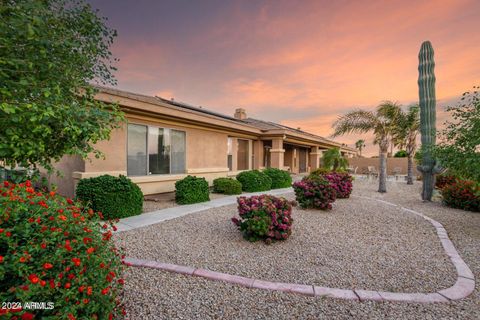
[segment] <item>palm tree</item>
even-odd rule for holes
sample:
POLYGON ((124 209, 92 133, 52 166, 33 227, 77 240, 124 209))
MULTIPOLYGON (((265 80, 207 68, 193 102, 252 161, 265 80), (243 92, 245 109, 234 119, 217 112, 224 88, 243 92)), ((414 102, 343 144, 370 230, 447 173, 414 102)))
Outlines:
POLYGON ((356 149, 360 150, 359 151, 359 155, 361 158, 362 154, 362 149, 366 146, 365 144, 365 140, 362 139, 358 140, 355 144, 356 149))
POLYGON ((362 110, 352 111, 342 116, 333 124, 334 132, 333 137, 351 133, 366 133, 372 130, 375 136, 374 143, 379 145, 379 187, 378 192, 382 193, 386 192, 386 186, 387 170, 386 166, 387 154, 395 123, 401 110, 400 106, 396 103, 389 101, 383 101, 377 108, 375 112, 362 110))
POLYGON ((407 184, 413 184, 413 158, 415 154, 416 148, 416 141, 419 130, 420 125, 419 108, 418 104, 410 105, 407 112, 402 111, 400 112, 393 131, 392 139, 393 143, 401 149, 406 149, 408 159, 407 180, 407 184))
POLYGON ((340 150, 339 148, 331 148, 323 153, 322 159, 323 163, 323 167, 329 170, 331 170, 335 172, 337 169, 346 169, 348 165, 348 160, 344 157, 341 155, 340 150))

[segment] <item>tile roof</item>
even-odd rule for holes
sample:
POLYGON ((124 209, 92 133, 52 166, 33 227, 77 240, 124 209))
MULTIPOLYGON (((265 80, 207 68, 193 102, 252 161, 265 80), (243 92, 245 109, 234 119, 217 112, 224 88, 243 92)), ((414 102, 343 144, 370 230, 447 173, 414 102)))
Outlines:
POLYGON ((278 129, 298 133, 312 138, 318 140, 344 147, 344 148, 353 149, 347 146, 343 146, 342 144, 308 132, 272 122, 252 118, 248 118, 241 120, 235 118, 227 115, 205 109, 200 106, 195 106, 185 103, 173 100, 166 99, 158 96, 150 96, 126 91, 112 88, 95 85, 96 88, 101 92, 112 94, 143 101, 149 103, 159 105, 162 103, 170 105, 181 109, 185 109, 232 121, 252 126, 261 130, 266 131, 278 129))

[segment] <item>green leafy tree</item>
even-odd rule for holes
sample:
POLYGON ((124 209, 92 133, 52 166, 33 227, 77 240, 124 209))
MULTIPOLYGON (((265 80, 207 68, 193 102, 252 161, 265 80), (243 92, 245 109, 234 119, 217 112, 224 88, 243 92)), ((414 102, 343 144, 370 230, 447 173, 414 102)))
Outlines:
MULTIPOLYGON (((414 161, 413 159, 417 146, 417 137, 420 127, 420 110, 418 105, 411 105, 406 113, 401 109, 394 124, 392 136, 392 142, 401 149, 405 149, 405 155, 408 159, 407 176, 407 184, 413 184, 413 165, 414 161)), ((395 156, 397 158, 398 151, 395 156)))
POLYGON ((366 146, 365 144, 365 140, 361 139, 357 141, 356 140, 355 146, 357 150, 358 148, 359 152, 359 156, 361 157, 362 155, 362 151, 365 146, 366 146))
POLYGON ((444 130, 439 133, 439 137, 440 141, 433 150, 442 167, 446 168, 451 173, 465 178, 480 182, 480 98, 478 90, 480 87, 474 87, 472 92, 464 93, 460 102, 457 106, 446 108, 451 114, 453 121, 446 121, 444 130))
POLYGON ((396 103, 389 101, 383 101, 377 108, 375 112, 362 110, 352 111, 342 116, 333 124, 334 132, 333 137, 351 133, 365 133, 373 131, 374 135, 374 144, 378 144, 379 148, 379 187, 378 192, 386 193, 387 164, 387 155, 388 149, 394 129, 395 123, 401 110, 400 106, 396 103))
POLYGON ((88 84, 92 82, 107 85, 115 85, 113 59, 109 49, 117 33, 105 25, 103 18, 99 17, 85 1, 53 0, 39 1, 35 0, 9 1, 1 1, 0 10, 0 160, 5 165, 13 167, 17 165, 35 167, 39 165, 51 169, 52 161, 56 161, 66 154, 76 154, 85 158, 92 153, 98 158, 102 154, 93 146, 100 140, 108 139, 112 129, 117 128, 124 117, 116 105, 108 104, 95 100, 95 87, 88 84))
POLYGON ((345 170, 347 168, 348 164, 348 160, 343 156, 342 156, 339 148, 331 148, 324 152, 322 158, 322 163, 324 168, 328 170, 337 171, 337 169, 341 169, 345 170))

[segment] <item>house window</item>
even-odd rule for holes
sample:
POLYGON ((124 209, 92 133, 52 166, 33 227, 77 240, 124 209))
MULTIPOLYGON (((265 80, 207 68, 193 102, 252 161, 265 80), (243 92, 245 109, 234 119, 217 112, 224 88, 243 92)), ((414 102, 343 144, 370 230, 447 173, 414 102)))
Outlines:
POLYGON ((168 174, 185 173, 186 164, 186 153, 185 132, 172 129, 133 124, 128 124, 127 173, 130 176, 134 176, 152 174, 168 174))
POLYGON ((237 170, 248 170, 249 168, 249 141, 247 140, 238 139, 237 142, 237 170))
POLYGON ((227 142, 227 163, 229 171, 232 171, 233 169, 233 142, 232 138, 228 137, 227 142))

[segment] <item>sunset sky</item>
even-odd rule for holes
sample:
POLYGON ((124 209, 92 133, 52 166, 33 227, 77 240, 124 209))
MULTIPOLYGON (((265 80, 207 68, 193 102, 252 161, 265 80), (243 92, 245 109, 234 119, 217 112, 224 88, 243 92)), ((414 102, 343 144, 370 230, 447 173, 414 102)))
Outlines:
MULTIPOLYGON (((332 133, 331 125, 339 115, 347 111, 360 108, 373 110, 382 100, 392 100, 407 105, 418 100, 418 51, 423 40, 431 40, 435 51, 438 108, 455 101, 465 91, 480 83, 480 0, 383 1, 230 1, 226 0, 210 1, 161 1, 89 0, 100 11, 100 15, 108 17, 108 25, 119 32, 112 50, 114 56, 120 59, 117 65, 118 88, 145 94, 158 95, 232 115, 236 107, 245 107, 248 116, 278 122, 327 137, 332 133)), ((366 155, 372 155, 378 152, 369 135, 340 137, 335 140, 351 145, 361 137, 367 140, 366 155)), ((439 122, 445 120, 445 114, 440 113, 439 122)))

